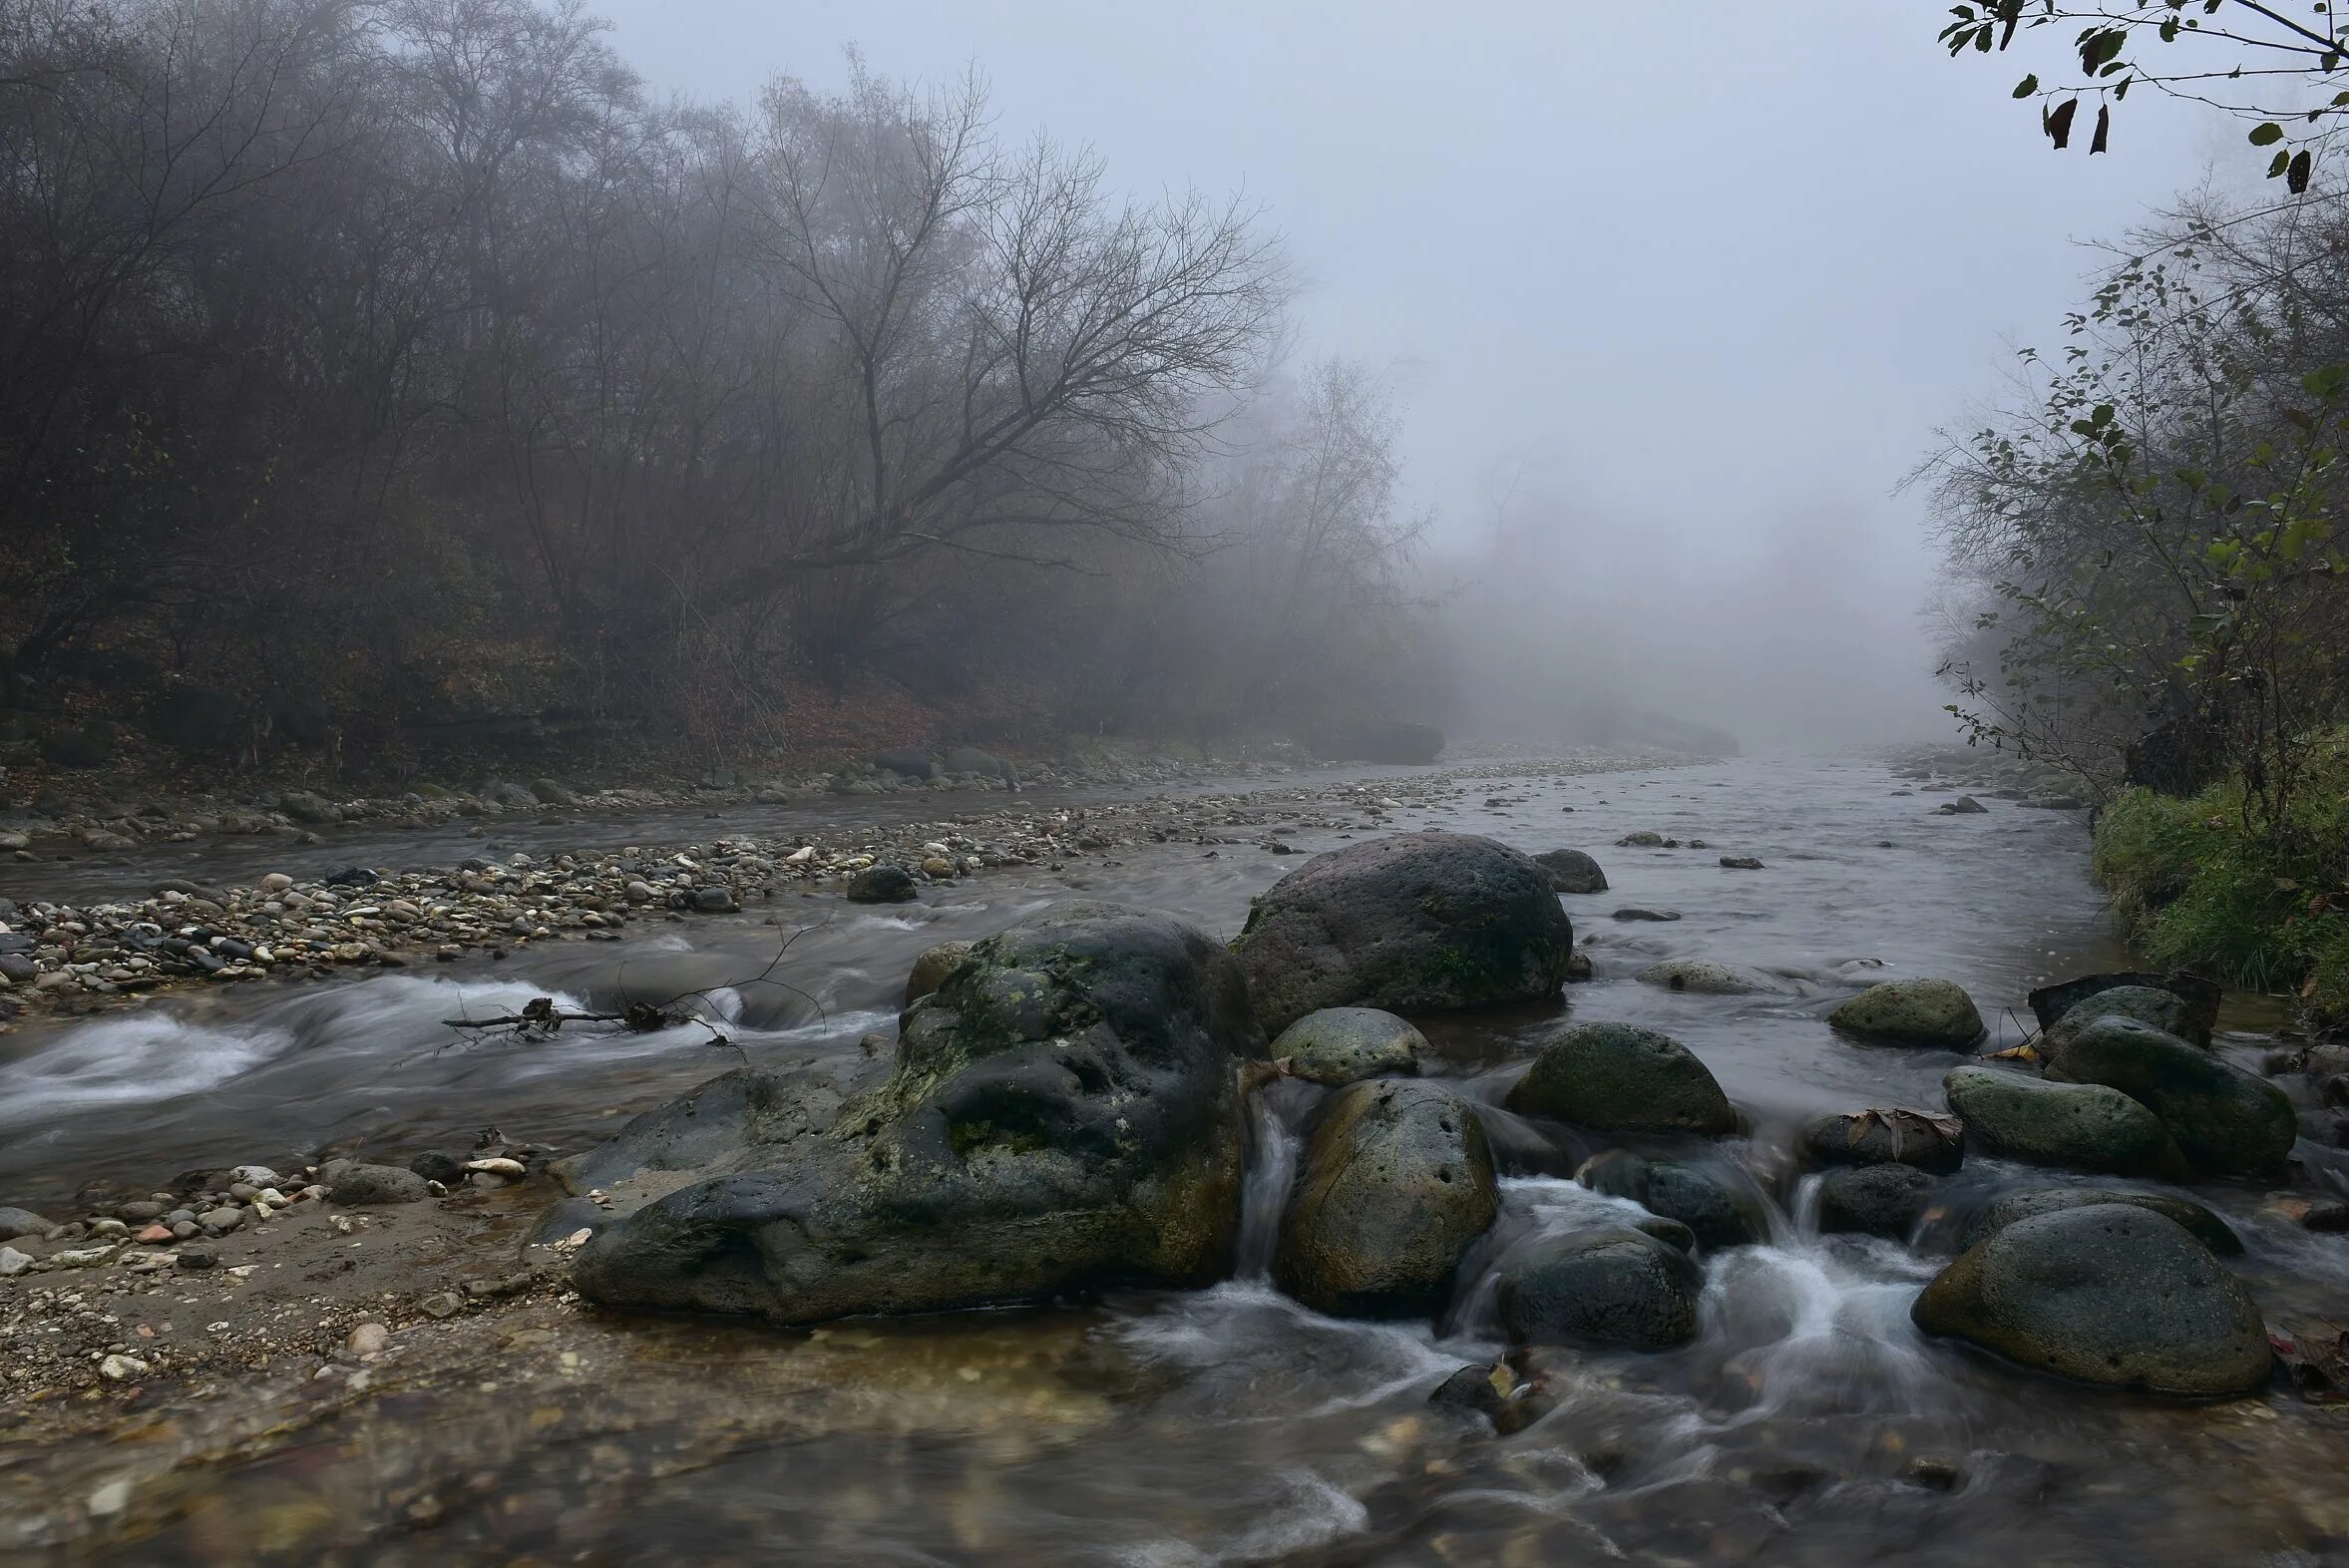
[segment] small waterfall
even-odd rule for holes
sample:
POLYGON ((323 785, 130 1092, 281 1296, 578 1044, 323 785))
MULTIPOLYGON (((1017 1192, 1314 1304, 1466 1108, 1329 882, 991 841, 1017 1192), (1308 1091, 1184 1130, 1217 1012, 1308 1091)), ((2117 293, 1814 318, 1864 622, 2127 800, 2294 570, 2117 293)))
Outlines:
POLYGON ((1281 1220, 1297 1172, 1303 1148, 1302 1119, 1318 1095, 1312 1085, 1286 1078, 1259 1089, 1249 1100, 1249 1135, 1236 1273, 1241 1281, 1264 1281, 1270 1277, 1281 1220))

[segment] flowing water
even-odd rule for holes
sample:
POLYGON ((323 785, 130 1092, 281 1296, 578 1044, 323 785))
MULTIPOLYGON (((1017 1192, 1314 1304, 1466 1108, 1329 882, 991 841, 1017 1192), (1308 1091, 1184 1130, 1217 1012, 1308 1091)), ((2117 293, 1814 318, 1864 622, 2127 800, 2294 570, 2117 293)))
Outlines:
MULTIPOLYGON (((1705 1057, 1754 1128, 1732 1144, 1770 1204, 1772 1240, 1710 1258, 1698 1340, 1669 1355, 1543 1354, 1555 1410, 1513 1436, 1473 1432, 1428 1407, 1427 1392, 1458 1365, 1499 1355, 1483 1252, 1469 1261, 1455 1309, 1439 1324, 1341 1323, 1303 1310, 1266 1282, 1280 1209, 1318 1089, 1287 1081, 1255 1099, 1237 1276, 1206 1293, 1131 1294, 1084 1306, 781 1331, 737 1323, 581 1321, 599 1352, 594 1376, 556 1389, 438 1388, 364 1404, 283 1449, 200 1477, 211 1504, 121 1560, 945 1563, 2018 1564, 2349 1563, 2348 1434, 2331 1412, 2280 1396, 2203 1409, 2096 1393, 2028 1375, 1916 1335, 1907 1310, 1937 1260, 1886 1241, 1819 1235, 1783 1151, 1801 1116, 1877 1104, 1936 1108, 1951 1056, 1845 1044, 1821 1017, 1857 981, 1934 974, 1966 983, 2009 1044, 2033 984, 2123 963, 2085 873, 2085 824, 2074 814, 2006 808, 1948 819, 1870 760, 1764 760, 1573 780, 1485 780, 1459 804, 1405 813, 1398 825, 1478 830, 1524 848, 1587 847, 1608 870, 1611 892, 1566 900, 1598 970, 1562 1006, 1430 1022, 1434 1072, 1489 1103, 1563 1016, 1658 1025, 1705 1057), (1657 958, 1689 954, 1777 971, 1796 994, 1728 997, 1670 993, 1630 978, 1657 958), (1708 851, 1612 848, 1636 828, 1707 840, 1708 851), (1675 923, 1616 923, 1630 905, 1678 909, 1675 923), (1759 855, 1764 871, 1722 870, 1718 854, 1759 855)), ((547 946, 488 963, 324 984, 225 987, 141 1012, 20 1033, 0 1066, 0 1197, 24 1202, 101 1171, 161 1177, 183 1167, 355 1146, 390 1156, 467 1137, 480 1125, 577 1148, 643 1106, 743 1058, 767 1066, 857 1050, 866 1030, 888 1030, 911 959, 934 941, 981 936, 1063 897, 1112 897, 1236 932, 1250 898, 1298 862, 1252 848, 1163 844, 1079 874, 994 874, 888 914, 811 898, 778 915, 636 928, 626 944, 547 946), (578 1003, 723 983, 760 971, 785 930, 803 928, 773 982, 716 990, 731 1047, 695 1028, 639 1037, 568 1032, 546 1045, 467 1044, 442 1022, 553 991, 578 1003)), ((2349 1285, 2349 1238, 2311 1236, 2260 1212, 2260 1190, 2200 1188, 2250 1245, 2241 1267, 2276 1320, 2326 1313, 2349 1285)), ((1562 1179, 1585 1149, 1495 1111, 1508 1236, 1576 1226, 1621 1203, 1562 1179)), ((1961 1196, 2027 1179, 2019 1169, 1977 1160, 1954 1183, 1961 1196)), ((1334 847, 1337 835, 1285 834, 1306 851, 1334 847)))

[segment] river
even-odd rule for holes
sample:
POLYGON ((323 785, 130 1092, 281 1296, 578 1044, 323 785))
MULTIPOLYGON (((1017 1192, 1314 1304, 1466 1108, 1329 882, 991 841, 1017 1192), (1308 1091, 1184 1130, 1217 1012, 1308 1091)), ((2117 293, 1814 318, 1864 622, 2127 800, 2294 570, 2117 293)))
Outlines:
MULTIPOLYGON (((1883 1241, 1817 1235, 1780 1167, 1802 1116, 1882 1104, 1937 1109, 1949 1055, 1846 1044, 1821 1021, 1850 977, 1947 976, 1972 991, 2000 1044, 2021 1039, 2034 984, 2125 963, 2086 871, 2082 816, 2009 806, 1948 818, 1875 759, 1767 758, 1636 774, 1478 779, 1458 803, 1399 813, 1396 825, 1480 831, 1527 850, 1585 847, 1606 867, 1610 892, 1565 900, 1597 969, 1562 1013, 1663 1027, 1706 1059, 1754 1128, 1734 1145, 1773 1194, 1773 1239, 1712 1260, 1696 1343, 1671 1354, 1548 1356, 1556 1411, 1514 1436, 1465 1436, 1427 1407, 1427 1392, 1453 1369, 1502 1349, 1475 1287, 1441 1325, 1352 1324, 1309 1314, 1264 1283, 1264 1243, 1312 1090, 1259 1098, 1242 1277, 1203 1294, 1138 1294, 1085 1305, 786 1332, 732 1323, 582 1323, 598 1352, 595 1376, 552 1387, 434 1386, 365 1403, 262 1456, 215 1463, 190 1481, 207 1501, 164 1534, 111 1550, 126 1561, 1034 1563, 1967 1564, 2349 1562, 2349 1505, 2335 1500, 2349 1441, 2330 1412, 2281 1396, 2198 1409, 2061 1386, 1918 1336, 1907 1308, 1938 1260, 1883 1241), (1683 954, 1806 977, 1804 997, 1682 995, 1634 981, 1638 968, 1683 954), (1614 847, 1636 828, 1707 841, 1706 851, 1614 847), (1675 923, 1617 923, 1626 905, 1679 910, 1675 923), (1724 870, 1720 854, 1759 856, 1762 871, 1724 870)), ((134 1012, 23 1030, 0 1047, 0 1200, 37 1205, 84 1179, 356 1147, 387 1156, 469 1140, 480 1126, 571 1148, 715 1070, 857 1051, 864 1032, 891 1029, 907 967, 931 943, 981 936, 1060 898, 1111 897, 1236 933, 1251 897, 1300 862, 1256 846, 1139 845, 1104 868, 987 874, 887 913, 812 897, 763 915, 633 929, 626 943, 542 945, 507 958, 328 983, 223 986, 134 1012), (548 990, 584 1005, 611 997, 624 965, 630 989, 712 985, 728 1046, 695 1029, 523 1044, 467 1042, 442 1020, 507 1008, 548 990), (739 986, 796 930, 775 985, 739 986)), ((2260 1189, 2198 1188, 2249 1244, 2240 1266, 2275 1320, 2325 1311, 2349 1282, 2349 1238, 2312 1236, 2261 1210, 2260 1189)), ((1561 1011, 1428 1021, 1437 1071, 1494 1100, 1561 1011)), ((1601 1201, 1554 1174, 1518 1173, 1503 1188, 1514 1223, 1539 1228, 1601 1201)), ((2025 1179, 2021 1169, 1976 1159, 1956 1181, 1980 1190, 2025 1179)), ((2265 1015, 2236 1010, 2223 1046, 2249 1052, 2265 1015)))

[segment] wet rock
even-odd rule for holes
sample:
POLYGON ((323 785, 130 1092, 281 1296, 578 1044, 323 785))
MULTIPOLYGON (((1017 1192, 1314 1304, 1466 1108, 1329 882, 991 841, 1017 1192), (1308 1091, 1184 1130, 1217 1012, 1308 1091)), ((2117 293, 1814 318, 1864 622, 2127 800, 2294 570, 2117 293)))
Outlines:
POLYGON ((854 876, 847 887, 846 896, 850 902, 869 904, 915 903, 919 897, 918 885, 912 873, 902 866, 891 864, 880 864, 865 869, 854 876))
POLYGON ((430 1196, 424 1176, 407 1168, 334 1159, 320 1168, 320 1179, 333 1203, 348 1207, 403 1204, 424 1201, 430 1196))
POLYGON ((1663 847, 1667 841, 1663 835, 1652 830, 1635 830, 1616 840, 1617 847, 1663 847))
POLYGON ((2198 1397, 2241 1395, 2265 1385, 2272 1357, 2262 1316, 2250 1293, 2195 1238, 2171 1220, 2136 1207, 2111 1204, 2077 1207, 2016 1221, 1997 1230, 1951 1263, 1917 1298, 1911 1317, 1926 1334, 1965 1340, 2024 1366, 2099 1385, 2198 1397))
POLYGON ((2126 1017, 2207 1048, 2210 1036, 2208 1024, 2201 1019, 2194 1004, 2175 991, 2148 985, 2124 984, 2102 988, 2069 1007, 2049 1029, 2043 1047, 2059 1047, 2089 1024, 2103 1017, 2126 1017))
POLYGON ((1291 1075, 1335 1087, 1372 1077, 1416 1074, 1419 1056, 1428 1044, 1418 1029, 1396 1014, 1368 1007, 1323 1008, 1290 1025, 1270 1046, 1271 1057, 1285 1063, 1291 1075))
POLYGON ((1953 1069, 1943 1080, 1951 1107, 1964 1124, 1967 1141, 1988 1154, 2042 1165, 2123 1175, 2175 1176, 2183 1173, 2185 1162, 2167 1128, 2148 1107, 2119 1090, 2099 1084, 2056 1082, 2005 1069, 1969 1065, 1953 1069))
POLYGON ((976 944, 966 941, 952 941, 931 946, 918 956, 909 974, 903 1003, 906 1007, 937 990, 954 971, 970 958, 976 944))
POLYGON ((217 1254, 207 1247, 183 1245, 177 1255, 177 1268, 191 1272, 201 1272, 213 1269, 217 1264, 217 1254))
POLYGON ((383 1323, 367 1322, 355 1326, 345 1338, 345 1348, 352 1356, 367 1358, 380 1353, 388 1342, 388 1329, 383 1323))
POLYGON ((690 899, 691 906, 697 913, 712 914, 724 914, 736 912, 739 906, 730 890, 717 886, 705 886, 693 890, 690 899))
POLYGON ((1635 1230, 1609 1230, 1573 1236, 1540 1238, 1512 1249, 1498 1268, 1498 1308, 1511 1342, 1663 1351, 1694 1339, 1702 1274, 1685 1252, 1635 1230))
POLYGON ((1483 837, 1431 831, 1366 841, 1315 857, 1260 896, 1234 949, 1248 977, 1258 1016, 1268 1030, 1281 1031, 1308 1013, 1329 1006, 1370 1005, 1409 1013, 1549 998, 1562 988, 1573 949, 1573 931, 1544 870, 1526 856, 1483 837))
POLYGON ((1870 1042, 1958 1050, 1971 1046, 1982 1037, 1986 1029, 1974 1002, 1962 987, 1946 980, 1920 979, 1882 981, 1837 1005, 1827 1016, 1831 1027, 1870 1042))
POLYGON ((1814 1119, 1804 1126, 1800 1141, 1804 1153, 1818 1164, 1829 1166, 1899 1164, 1943 1174, 1960 1168, 1963 1157, 1962 1129, 1954 1122, 1909 1109, 1874 1108, 1857 1112, 1831 1114, 1814 1119))
POLYGON ((1647 922, 1666 923, 1679 921, 1682 917, 1679 912, 1635 906, 1622 908, 1615 911, 1612 918, 1620 922, 1647 922))
POLYGON ((1724 856, 1719 859, 1719 865, 1725 869, 1737 869, 1754 870, 1764 869, 1763 864, 1759 858, 1748 856, 1724 856))
POLYGON ((1434 1389, 1427 1400, 1431 1406, 1487 1420, 1498 1434, 1506 1435, 1524 1428, 1548 1409, 1550 1401, 1519 1380, 1506 1363, 1463 1365, 1434 1389))
POLYGON ((1684 1044, 1659 1031, 1631 1024, 1600 1022, 1572 1026, 1546 1044, 1530 1070, 1508 1091, 1507 1106, 1520 1114, 1554 1118, 1609 1132, 1638 1133, 1688 1132, 1717 1137, 1736 1130, 1736 1115, 1715 1076, 1684 1044))
POLYGON ((812 1130, 799 1093, 777 1074, 732 1073, 623 1130, 618 1157, 602 1151, 573 1166, 570 1177, 693 1151, 699 1178, 608 1226, 578 1252, 573 1280, 586 1297, 604 1306, 757 1313, 785 1322, 1010 1303, 1114 1286, 1197 1286, 1226 1271, 1237 1229, 1241 1134, 1237 1062, 1264 1054, 1238 965, 1220 943, 1186 924, 1138 910, 1069 903, 986 940, 904 1019, 894 1073, 847 1104, 826 1131, 812 1130), (717 1128, 692 1129, 702 1103, 721 1109, 717 1128))
POLYGON ((2181 973, 2115 972, 2087 976, 2032 990, 2027 998, 2041 1029, 2050 1029, 2084 1001, 2100 993, 2122 987, 2139 987, 2166 990, 2180 997, 2186 1005, 2185 1026, 2168 1029, 2196 1044, 2209 1044, 2221 995, 2220 987, 2208 980, 2181 973))
POLYGON ((227 1234, 243 1226, 247 1219, 248 1211, 240 1206, 225 1205, 198 1214, 197 1223, 204 1234, 215 1237, 227 1234))
POLYGON ((463 1299, 454 1292, 439 1292, 424 1297, 418 1303, 418 1309, 431 1318, 444 1321, 457 1315, 463 1308, 463 1299))
POLYGON ((1607 891, 1608 884, 1602 869, 1592 857, 1580 850, 1560 849, 1537 854, 1533 858, 1548 874, 1552 888, 1557 892, 1581 895, 1607 891))
POLYGON ((1819 1230, 1826 1233, 1860 1233, 1905 1242, 1931 1202, 1937 1182, 1927 1171, 1901 1163, 1832 1167, 1821 1177, 1817 1194, 1819 1230))
POLYGON ((2062 1081, 2104 1084, 2144 1104, 2162 1122, 2193 1171, 2210 1176, 2268 1176, 2282 1170, 2297 1134, 2297 1121, 2289 1098, 2273 1084, 2179 1038, 2127 1017, 2107 1016, 2090 1021, 2062 1040, 2043 1035, 2041 1052, 2049 1077, 2062 1081))
POLYGON ((278 809, 295 822, 316 826, 335 823, 341 820, 340 809, 314 792, 299 790, 281 791, 278 797, 278 809))
POLYGON ((1948 816, 1957 815, 1984 814, 1988 809, 1971 795, 1960 795, 1954 800, 1937 807, 1934 814, 1948 816))
POLYGON ((137 1358, 118 1353, 106 1355, 99 1363, 99 1372, 102 1378, 111 1381, 133 1381, 147 1375, 151 1370, 149 1364, 137 1358))
POLYGON ((1675 991, 1717 995, 1764 994, 1788 995, 1799 994, 1799 988, 1789 981, 1761 970, 1695 958, 1668 959, 1641 971, 1636 977, 1640 981, 1675 991))
POLYGON ((531 781, 527 787, 528 793, 541 802, 568 808, 577 807, 582 803, 578 792, 567 785, 555 779, 542 777, 531 781))
POLYGON ((1690 1161, 1652 1160, 1619 1148, 1596 1155, 1575 1171, 1574 1179, 1586 1188, 1631 1200, 1655 1214, 1685 1224, 1699 1245, 1709 1249, 1743 1245, 1766 1239, 1768 1230, 1766 1210, 1755 1194, 1727 1172, 1690 1161))
POLYGON ((52 1222, 30 1211, 11 1207, 0 1207, 0 1241, 9 1241, 26 1236, 42 1236, 52 1228, 52 1222))
POLYGON ((2218 1214, 2201 1204, 2173 1194, 2133 1191, 2106 1187, 2069 1186, 2025 1189, 2002 1194, 1974 1213, 1960 1231, 1957 1244, 1960 1251, 1970 1248, 1999 1228, 2022 1219, 2079 1207, 2117 1204, 2142 1208, 2178 1224, 2214 1253, 2223 1256, 2238 1256, 2245 1250, 2240 1239, 2218 1214))
POLYGON ((1498 1214, 1497 1177, 1483 1129, 1472 1107, 1444 1088, 1414 1079, 1355 1083, 1331 1096, 1316 1119, 1296 1187, 1283 1216, 1274 1274, 1284 1291, 1318 1311, 1357 1317, 1426 1316, 1439 1312, 1448 1299, 1461 1256, 1498 1214))
POLYGON ((459 1156, 439 1151, 429 1151, 418 1155, 409 1162, 409 1170, 426 1181, 454 1185, 462 1180, 466 1172, 466 1161, 459 1156))
POLYGON ((610 1140, 581 1155, 557 1162, 551 1170, 568 1192, 579 1193, 614 1186, 644 1172, 675 1172, 739 1165, 747 1168, 788 1161, 793 1145, 832 1130, 851 1094, 872 1090, 877 1073, 860 1060, 788 1071, 742 1068, 711 1078, 678 1098, 631 1118, 610 1140))

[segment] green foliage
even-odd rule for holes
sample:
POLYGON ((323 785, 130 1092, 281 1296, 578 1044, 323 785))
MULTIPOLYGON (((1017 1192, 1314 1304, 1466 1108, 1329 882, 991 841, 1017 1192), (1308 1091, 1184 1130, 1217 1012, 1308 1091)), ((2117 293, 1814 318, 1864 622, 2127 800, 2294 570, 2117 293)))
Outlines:
POLYGON ((2090 154, 2108 152, 2113 111, 2137 85, 2223 111, 2253 124, 2246 140, 2259 149, 2283 143, 2266 172, 2296 196, 2309 189, 2314 153, 2349 103, 2349 91, 2311 100, 2308 88, 2336 86, 2349 59, 2349 32, 2326 4, 2316 4, 2305 20, 2286 14, 2288 8, 2222 0, 1974 0, 1952 6, 1938 37, 1953 57, 2008 52, 2022 38, 2027 48, 2042 29, 2079 24, 2066 40, 2048 86, 2035 71, 2013 88, 2013 98, 2041 100, 2041 130, 2058 150, 2068 147, 2073 123, 2084 102, 2098 105, 2090 154))
POLYGON ((2290 832, 2277 835, 2245 829, 2245 786, 2231 778, 2188 800, 2169 799, 2140 788, 2121 795, 2101 817, 2095 835, 2092 870, 2111 893, 2120 927, 2157 965, 2190 968, 2229 982, 2263 990, 2295 990, 2319 1021, 2349 1022, 2349 731, 2334 730, 2302 742, 2304 787, 2297 793, 2290 832))

